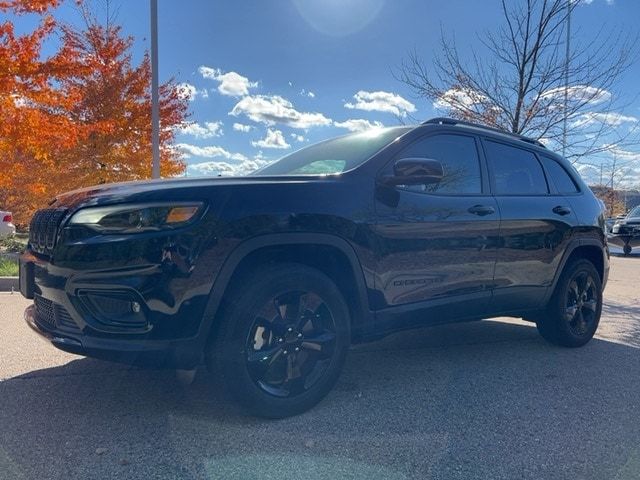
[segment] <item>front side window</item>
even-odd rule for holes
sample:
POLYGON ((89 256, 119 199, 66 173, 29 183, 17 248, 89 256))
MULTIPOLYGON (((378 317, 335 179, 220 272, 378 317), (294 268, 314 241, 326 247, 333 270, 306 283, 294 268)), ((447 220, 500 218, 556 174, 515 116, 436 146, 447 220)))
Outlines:
POLYGON ((530 151, 496 142, 484 140, 486 157, 493 175, 496 195, 539 195, 548 194, 548 189, 543 170, 535 155, 530 151))
POLYGON ((406 148, 396 160, 404 158, 425 158, 437 160, 443 165, 444 178, 438 183, 403 187, 410 190, 428 193, 451 194, 480 194, 482 190, 481 173, 478 153, 474 137, 451 134, 442 134, 424 138, 415 142, 406 148))

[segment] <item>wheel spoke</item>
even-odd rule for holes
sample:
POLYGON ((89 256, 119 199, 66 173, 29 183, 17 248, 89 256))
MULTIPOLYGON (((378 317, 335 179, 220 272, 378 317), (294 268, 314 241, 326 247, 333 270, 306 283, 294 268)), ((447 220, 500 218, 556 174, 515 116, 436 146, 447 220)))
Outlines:
POLYGON ((577 306, 573 305, 566 308, 565 311, 564 317, 565 321, 570 322, 574 319, 578 310, 577 306))
POLYGON ((584 291, 583 289, 583 294, 589 295, 589 292, 593 286, 593 281, 591 277, 589 276, 586 281, 585 284, 584 291))
POLYGON ((593 299, 592 300, 588 300, 584 302, 583 307, 586 308, 592 312, 596 313, 597 304, 597 300, 593 299))
POLYGON ((299 292, 292 292, 284 298, 282 297, 275 299, 275 304, 280 318, 285 325, 294 325, 298 323, 304 308, 304 304, 302 300, 303 294, 299 292))
POLYGON ((289 396, 293 396, 297 395, 301 393, 305 390, 305 386, 306 380, 304 376, 299 375, 299 376, 286 380, 283 386, 287 389, 289 396))
POLYGON ((302 348, 308 351, 312 351, 326 356, 329 352, 327 351, 334 341, 336 337, 335 333, 327 330, 317 332, 313 332, 309 335, 306 335, 301 345, 302 348))
POLYGON ((574 296, 574 300, 576 300, 577 301, 580 297, 580 291, 576 280, 574 278, 569 285, 569 290, 574 296))
POLYGON ((247 357, 247 361, 251 364, 255 364, 263 366, 268 368, 270 366, 281 356, 282 352, 282 348, 279 346, 275 346, 266 349, 256 350, 252 350, 248 353, 247 357))

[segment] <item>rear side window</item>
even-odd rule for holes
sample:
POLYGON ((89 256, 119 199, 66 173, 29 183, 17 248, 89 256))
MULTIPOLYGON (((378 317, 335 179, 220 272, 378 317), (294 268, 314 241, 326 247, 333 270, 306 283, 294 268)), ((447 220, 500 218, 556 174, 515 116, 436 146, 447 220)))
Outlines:
POLYGON ((484 144, 487 157, 495 183, 495 195, 539 195, 548 194, 548 189, 543 170, 535 155, 530 151, 495 142, 485 140, 484 144))
POLYGON ((547 172, 556 188, 558 193, 565 194, 575 193, 579 192, 579 189, 574 181, 570 176, 563 166, 553 159, 541 155, 541 160, 547 172))
POLYGON ((397 159, 414 157, 434 159, 439 161, 443 164, 444 177, 439 183, 434 184, 404 187, 405 189, 427 193, 452 194, 480 194, 482 190, 481 175, 478 151, 474 137, 452 134, 440 134, 418 140, 406 148, 397 159))

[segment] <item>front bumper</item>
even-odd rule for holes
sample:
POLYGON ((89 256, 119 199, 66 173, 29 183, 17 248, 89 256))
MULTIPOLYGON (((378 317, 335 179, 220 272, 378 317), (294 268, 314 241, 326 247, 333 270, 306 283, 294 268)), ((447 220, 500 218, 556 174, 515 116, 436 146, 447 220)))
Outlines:
POLYGON ((612 233, 607 235, 607 241, 610 243, 620 247, 627 245, 634 247, 640 246, 640 234, 635 233, 631 234, 626 233, 620 234, 614 234, 612 233))
POLYGON ((58 349, 71 353, 105 360, 142 366, 158 368, 167 368, 190 369, 198 365, 202 360, 201 346, 194 340, 164 341, 119 339, 94 337, 80 334, 75 334, 49 327, 39 320, 34 305, 30 305, 24 312, 24 318, 28 326, 35 332, 58 349))
POLYGON ((61 267, 28 251, 20 257, 20 288, 22 295, 35 301, 25 312, 24 316, 28 325, 57 348, 72 353, 106 360, 153 367, 190 369, 201 363, 207 331, 202 326, 202 311, 207 298, 208 284, 197 283, 200 290, 185 288, 185 278, 163 272, 162 265, 150 265, 106 270, 80 271, 61 267), (137 314, 127 308, 137 301, 137 314))

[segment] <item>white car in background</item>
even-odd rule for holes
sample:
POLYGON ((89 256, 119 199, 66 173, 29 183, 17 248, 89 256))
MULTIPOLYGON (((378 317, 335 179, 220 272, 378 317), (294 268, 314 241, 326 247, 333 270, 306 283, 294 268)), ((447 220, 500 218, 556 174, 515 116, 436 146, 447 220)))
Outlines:
POLYGON ((12 212, 0 211, 0 238, 3 238, 12 236, 15 234, 16 228, 13 222, 12 212))

